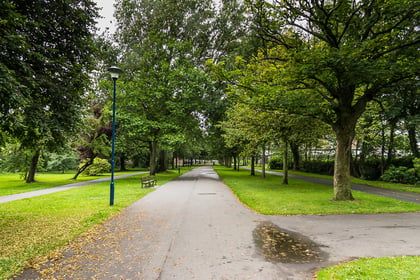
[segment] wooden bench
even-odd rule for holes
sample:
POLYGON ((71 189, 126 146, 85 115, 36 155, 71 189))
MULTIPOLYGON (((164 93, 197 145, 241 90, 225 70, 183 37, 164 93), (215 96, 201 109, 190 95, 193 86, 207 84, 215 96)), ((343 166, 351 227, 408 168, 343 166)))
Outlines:
POLYGON ((147 187, 152 187, 156 185, 157 181, 156 177, 151 175, 149 176, 142 176, 141 179, 142 188, 147 187))

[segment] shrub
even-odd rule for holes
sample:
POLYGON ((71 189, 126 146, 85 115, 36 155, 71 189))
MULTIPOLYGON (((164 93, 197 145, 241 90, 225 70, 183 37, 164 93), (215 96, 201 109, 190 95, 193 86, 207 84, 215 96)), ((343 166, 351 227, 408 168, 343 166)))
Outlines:
POLYGON ((89 176, 95 176, 104 173, 109 172, 111 168, 111 164, 106 160, 105 159, 95 158, 93 164, 86 168, 83 174, 89 176))
POLYGON ((333 175, 334 171, 334 160, 313 160, 309 161, 303 161, 301 164, 301 170, 305 172, 321 174, 329 175, 333 175))
POLYGON ((408 168, 404 166, 394 167, 396 166, 390 166, 384 173, 381 177, 382 180, 386 182, 396 183, 409 184, 416 184, 418 179, 414 168, 408 168))
POLYGON ((268 164, 270 169, 283 169, 283 158, 280 156, 272 156, 270 159, 268 164))
POLYGON ((420 179, 420 158, 415 158, 413 161, 414 170, 418 179, 420 179))
POLYGON ((73 170, 77 169, 77 165, 78 159, 75 155, 69 154, 57 154, 53 153, 49 155, 47 162, 47 170, 50 171, 62 171, 64 174, 65 170, 73 170))
POLYGON ((352 172, 352 176, 359 177, 363 179, 372 180, 378 180, 381 176, 381 159, 379 158, 369 158, 362 162, 361 160, 353 161, 351 163, 356 171, 352 172))
POLYGON ((413 168, 413 162, 414 158, 411 156, 403 156, 405 157, 401 157, 393 158, 390 163, 390 164, 396 166, 404 166, 408 168, 413 168))

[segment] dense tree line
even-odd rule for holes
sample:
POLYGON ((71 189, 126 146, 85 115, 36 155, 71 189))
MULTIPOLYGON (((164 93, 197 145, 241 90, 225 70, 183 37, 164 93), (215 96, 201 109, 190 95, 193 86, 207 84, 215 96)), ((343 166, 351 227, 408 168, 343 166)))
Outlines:
MULTIPOLYGON (((403 100, 410 97, 410 91, 396 90, 405 83, 413 86, 414 95, 419 96, 415 87, 418 76, 418 58, 416 50, 419 44, 418 30, 415 23, 419 17, 419 10, 417 1, 288 1, 265 1, 255 0, 248 3, 253 19, 253 27, 256 33, 264 42, 262 50, 254 59, 245 61, 246 66, 239 70, 231 71, 224 75, 230 78, 245 102, 253 103, 254 107, 273 111, 286 110, 290 115, 307 116, 320 120, 330 126, 334 132, 336 141, 334 176, 334 200, 353 200, 350 187, 350 172, 351 152, 357 124, 369 105, 375 101, 383 103, 388 99, 403 100), (235 78, 238 73, 241 78, 251 75, 251 79, 235 78)), ((410 128, 415 130, 416 123, 412 121, 410 128)), ((413 142, 412 147, 415 155, 417 147, 413 142)))
POLYGON ((120 131, 130 132, 129 141, 148 148, 150 157, 149 164, 151 174, 167 168, 168 156, 173 159, 181 157, 199 157, 205 154, 207 149, 204 139, 203 129, 210 122, 217 123, 209 116, 223 115, 224 106, 220 100, 225 93, 212 83, 211 76, 206 72, 205 63, 209 58, 219 60, 229 55, 242 47, 239 40, 242 35, 243 8, 235 1, 222 1, 218 7, 211 1, 136 1, 124 0, 117 3, 118 32, 116 37, 123 53, 119 62, 124 71, 124 79, 120 84, 121 91, 120 104, 120 131))
MULTIPOLYGON (((350 174, 368 178, 373 157, 378 160, 376 167, 382 175, 402 152, 418 158, 419 95, 418 88, 419 65, 417 51, 419 44, 418 30, 419 8, 418 1, 394 0, 379 1, 369 0, 312 1, 292 0, 273 1, 253 0, 242 1, 154 0, 117 0, 116 6, 117 30, 115 34, 95 35, 94 25, 97 12, 93 1, 83 0, 66 3, 59 1, 9 1, 0 3, 1 22, 0 83, 1 96, 0 141, 2 160, 1 165, 16 168, 9 150, 19 151, 25 159, 19 166, 27 171, 27 182, 33 181, 39 158, 57 161, 58 157, 46 155, 64 150, 77 152, 80 162, 75 178, 98 158, 109 158, 111 83, 106 70, 111 65, 117 65, 124 70, 118 82, 117 101, 117 154, 122 170, 128 160, 135 166, 149 167, 152 174, 176 164, 179 158, 215 158, 238 169, 240 157, 250 158, 252 167, 258 158, 265 160, 268 149, 281 152, 286 184, 288 166, 299 170, 303 158, 310 159, 312 150, 330 145, 334 155, 334 200, 353 200, 349 182, 350 174)), ((49 164, 42 162, 44 169, 49 164)))

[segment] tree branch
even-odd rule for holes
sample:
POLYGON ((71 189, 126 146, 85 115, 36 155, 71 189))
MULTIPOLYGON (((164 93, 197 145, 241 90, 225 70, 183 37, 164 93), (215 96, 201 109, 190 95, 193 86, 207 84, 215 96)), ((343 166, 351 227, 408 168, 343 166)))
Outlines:
POLYGON ((420 39, 418 39, 416 40, 402 45, 396 46, 385 51, 377 54, 378 55, 373 56, 372 59, 376 59, 375 60, 389 53, 399 50, 407 48, 412 46, 419 45, 420 43, 420 39))
POLYGON ((377 36, 389 33, 393 30, 395 29, 405 21, 407 20, 411 20, 411 18, 420 10, 412 8, 414 9, 408 11, 404 16, 403 15, 399 21, 398 21, 393 25, 388 28, 377 33, 374 33, 374 38, 378 37, 377 36))

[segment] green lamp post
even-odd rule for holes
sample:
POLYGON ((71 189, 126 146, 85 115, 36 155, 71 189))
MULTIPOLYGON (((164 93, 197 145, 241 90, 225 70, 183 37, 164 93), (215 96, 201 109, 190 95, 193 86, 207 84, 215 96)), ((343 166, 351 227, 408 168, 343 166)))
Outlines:
POLYGON ((111 162, 111 173, 110 194, 110 205, 113 206, 114 204, 114 179, 115 157, 115 147, 116 117, 116 82, 119 77, 119 75, 122 71, 121 69, 115 66, 111 66, 108 70, 110 73, 111 77, 113 81, 113 93, 112 114, 112 141, 111 162))

